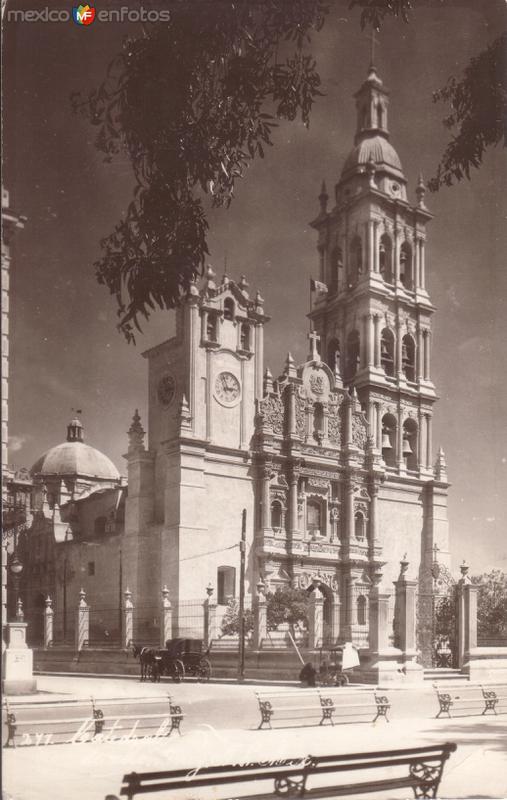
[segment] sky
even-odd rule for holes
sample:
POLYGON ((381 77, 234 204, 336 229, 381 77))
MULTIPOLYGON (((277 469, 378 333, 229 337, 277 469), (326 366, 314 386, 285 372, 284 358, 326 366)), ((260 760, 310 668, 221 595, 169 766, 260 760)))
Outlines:
MULTIPOLYGON (((86 441, 106 453, 125 474, 126 433, 135 407, 146 421, 147 398, 146 363, 140 352, 172 336, 174 312, 156 312, 133 348, 117 333, 115 302, 95 280, 93 264, 100 254, 100 239, 109 233, 127 205, 133 186, 131 167, 123 157, 107 165, 94 145, 94 128, 71 111, 70 93, 95 87, 125 36, 140 32, 135 24, 96 23, 87 28, 70 23, 6 23, 4 30, 4 181, 16 210, 29 219, 15 241, 11 271, 10 462, 28 468, 48 448, 64 440, 71 409, 82 408, 86 441)), ((497 566, 507 571, 507 381, 506 172, 505 152, 499 147, 489 152, 481 169, 468 180, 425 198, 435 218, 429 226, 426 261, 430 296, 437 308, 433 326, 432 374, 439 397, 434 416, 434 453, 441 444, 446 454, 451 486, 449 504, 451 547, 455 566, 466 558, 474 574, 497 566)), ((271 320, 266 331, 265 365, 279 375, 288 350, 298 362, 305 361, 309 276, 317 276, 316 232, 307 223, 316 216, 321 180, 331 190, 352 147, 355 128, 354 94, 366 76, 370 45, 360 29, 358 10, 349 10, 346 0, 334 0, 325 26, 310 43, 322 80, 323 95, 314 107, 309 130, 300 121, 281 124, 265 157, 251 165, 229 210, 210 210, 209 260, 220 277, 225 265, 232 279, 245 274, 253 291, 259 287, 271 320)), ((409 25, 390 19, 382 30, 375 60, 381 77, 391 93, 389 121, 391 141, 401 158, 412 202, 419 170, 427 178, 433 175, 449 134, 441 123, 447 109, 432 102, 432 92, 444 85, 450 75, 460 75, 466 64, 505 28, 506 4, 501 0, 432 0, 418 4, 409 25)), ((44 2, 12 2, 15 9, 43 8, 44 2)), ((66 9, 68 4, 55 2, 50 7, 66 9)))

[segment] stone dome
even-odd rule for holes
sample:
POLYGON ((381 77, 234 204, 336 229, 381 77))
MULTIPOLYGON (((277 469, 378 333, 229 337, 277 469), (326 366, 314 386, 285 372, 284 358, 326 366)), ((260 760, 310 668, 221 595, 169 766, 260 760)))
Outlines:
POLYGON ((51 448, 37 460, 30 470, 32 475, 40 474, 45 476, 54 475, 66 476, 72 475, 112 480, 118 480, 120 476, 113 462, 105 455, 98 450, 82 442, 65 442, 51 448))
POLYGON ((76 476, 94 478, 106 480, 119 480, 119 473, 112 461, 105 454, 83 442, 83 425, 77 417, 71 421, 67 427, 67 441, 53 447, 41 456, 32 467, 30 471, 32 475, 54 476, 76 476))
POLYGON ((342 177, 358 167, 364 167, 371 159, 375 164, 377 168, 386 167, 396 172, 398 177, 403 178, 403 172, 401 162, 398 155, 393 147, 387 139, 381 135, 374 135, 363 138, 353 149, 345 162, 342 172, 342 177))

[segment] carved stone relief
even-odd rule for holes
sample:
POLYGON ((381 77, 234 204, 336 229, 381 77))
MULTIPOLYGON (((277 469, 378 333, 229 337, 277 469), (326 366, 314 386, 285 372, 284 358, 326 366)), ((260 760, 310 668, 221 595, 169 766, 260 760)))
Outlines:
POLYGON ((274 435, 283 435, 284 419, 284 407, 282 398, 280 396, 273 394, 261 401, 260 408, 260 412, 263 418, 263 424, 272 428, 274 435))

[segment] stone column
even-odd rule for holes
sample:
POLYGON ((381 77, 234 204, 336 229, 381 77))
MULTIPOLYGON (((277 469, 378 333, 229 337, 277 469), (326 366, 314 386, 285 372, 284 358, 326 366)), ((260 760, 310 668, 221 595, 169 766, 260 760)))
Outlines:
POLYGON ((216 621, 216 600, 212 596, 214 591, 213 586, 209 585, 206 590, 208 596, 204 602, 204 640, 207 647, 211 645, 213 639, 217 638, 216 621))
POLYGON ((407 680, 422 680, 422 666, 417 663, 416 620, 416 601, 417 581, 408 580, 406 576, 409 564, 405 556, 400 563, 400 573, 398 580, 394 582, 395 590, 395 646, 402 651, 403 665, 403 671, 407 680))
POLYGON ((49 595, 46 599, 46 606, 44 612, 44 648, 46 649, 50 647, 53 643, 53 634, 54 612, 52 605, 52 601, 49 595))
POLYGON ((265 531, 270 529, 270 480, 271 470, 268 466, 264 465, 261 472, 262 478, 262 527, 265 531))
POLYGON ((334 593, 333 591, 333 596, 331 612, 331 635, 333 644, 336 643, 340 635, 340 626, 341 604, 338 592, 334 593))
POLYGON ((161 614, 160 635, 160 645, 163 649, 167 640, 172 638, 172 608, 169 596, 169 590, 165 584, 162 590, 161 614))
POLYGON ((378 370, 381 366, 381 352, 380 329, 380 318, 378 314, 373 314, 374 332, 374 365, 378 370))
POLYGON ((469 661, 471 652, 477 648, 477 607, 478 585, 472 584, 468 572, 468 567, 464 562, 461 567, 462 577, 458 583, 457 590, 458 634, 458 665, 460 669, 469 661))
POLYGON ((80 651, 89 640, 89 614, 90 608, 86 602, 86 594, 82 588, 79 594, 80 599, 77 611, 77 615, 75 635, 75 642, 76 650, 80 651))
POLYGON ((420 285, 423 290, 425 287, 425 245, 424 240, 420 239, 420 285))
POLYGON ((425 344, 424 349, 424 379, 429 382, 430 378, 430 351, 431 333, 429 330, 425 330, 424 335, 424 340, 425 344))
POLYGON ((431 415, 427 414, 426 417, 426 465, 427 469, 432 470, 432 422, 431 415))
POLYGON ((323 607, 324 599, 316 587, 311 596, 309 607, 309 641, 308 645, 310 650, 318 649, 322 645, 323 629, 323 607))
POLYGON ((291 535, 298 533, 298 473, 293 470, 290 475, 289 492, 289 528, 291 535))
POLYGON ((128 587, 127 587, 124 593, 124 619, 122 643, 124 648, 129 648, 133 640, 134 634, 133 618, 134 610, 134 605, 132 601, 132 594, 128 587))
POLYGON ((367 343, 367 366, 370 367, 374 366, 375 362, 375 347, 374 324, 374 317, 372 313, 366 315, 367 343))
POLYGON ((376 556, 376 551, 380 549, 380 544, 378 536, 378 496, 379 488, 376 482, 372 481, 370 485, 370 494, 371 500, 370 504, 369 525, 369 540, 371 555, 374 559, 376 556))
POLYGON ((288 419, 288 428, 289 436, 296 436, 296 404, 295 387, 293 383, 289 383, 289 390, 288 419))
POLYGON ((396 373, 399 379, 404 379, 402 354, 402 338, 403 340, 402 331, 402 327, 401 323, 399 319, 397 319, 396 324, 396 373))
POLYGON ((354 539, 355 527, 354 509, 355 511, 354 500, 355 488, 354 483, 350 476, 346 486, 346 519, 347 531, 346 533, 349 546, 354 539))
POLYGON ((379 252, 378 221, 374 219, 373 224, 373 229, 374 231, 373 236, 374 250, 373 269, 375 273, 379 273, 379 252))
POLYGON ((423 330, 419 327, 417 331, 417 357, 416 361, 417 371, 417 380, 419 381, 423 380, 424 374, 424 343, 423 330))
POLYGON ((257 584, 257 591, 254 597, 253 609, 254 623, 252 642, 253 650, 261 650, 263 639, 267 638, 267 608, 265 592, 265 585, 261 578, 257 584))

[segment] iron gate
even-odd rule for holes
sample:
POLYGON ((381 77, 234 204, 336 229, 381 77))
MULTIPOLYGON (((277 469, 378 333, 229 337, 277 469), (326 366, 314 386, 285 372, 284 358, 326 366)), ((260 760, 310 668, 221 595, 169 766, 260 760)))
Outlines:
POLYGON ((426 668, 454 668, 458 667, 457 602, 457 591, 455 581, 447 567, 434 562, 431 572, 431 588, 427 591, 422 590, 418 592, 417 613, 417 624, 418 646, 422 666, 426 668))

